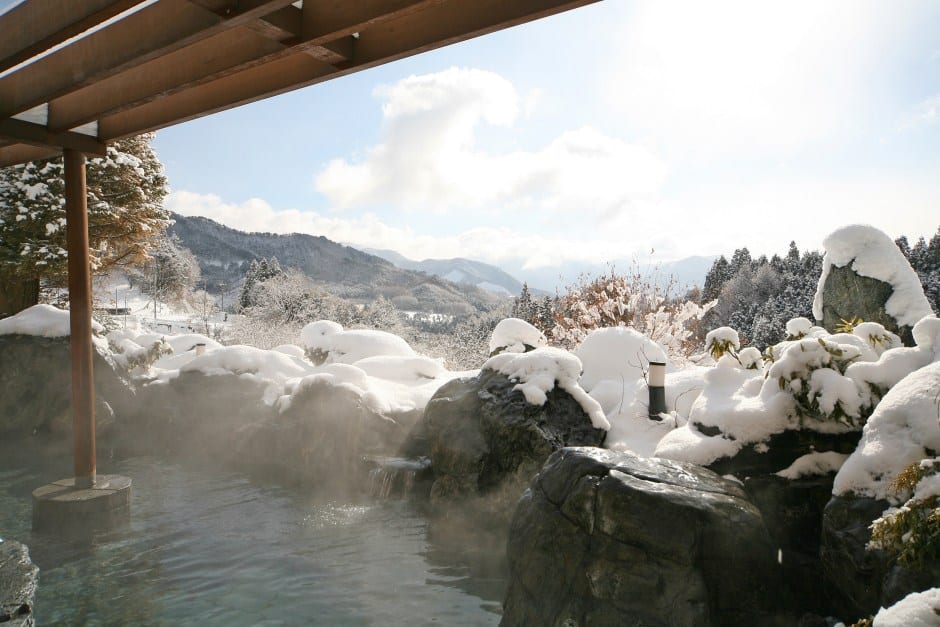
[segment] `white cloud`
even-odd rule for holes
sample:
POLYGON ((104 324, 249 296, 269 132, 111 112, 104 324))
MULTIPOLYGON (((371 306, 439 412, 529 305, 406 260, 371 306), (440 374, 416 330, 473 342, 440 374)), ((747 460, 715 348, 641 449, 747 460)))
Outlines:
MULTIPOLYGON (((789 150, 830 136, 853 123, 848 119, 866 105, 858 96, 871 69, 869 61, 878 51, 876 34, 879 25, 869 4, 847 1, 770 3, 747 0, 723 0, 716 2, 645 2, 624 21, 624 30, 618 37, 619 49, 609 58, 606 86, 610 102, 623 111, 629 124, 660 141, 669 157, 709 156, 789 150)), ((887 29, 888 18, 879 23, 887 29)))
MULTIPOLYGON (((336 209, 383 207, 442 212, 460 209, 532 209, 610 214, 630 210, 634 200, 657 192, 665 179, 666 166, 646 148, 609 137, 588 126, 564 133, 539 150, 493 154, 476 146, 478 127, 483 123, 509 128, 519 116, 520 99, 513 85, 497 74, 480 70, 452 68, 439 73, 410 77, 375 91, 383 101, 384 126, 380 142, 368 150, 365 160, 357 162, 334 158, 315 178, 316 189, 325 194, 336 209)), ((521 107, 530 112, 540 96, 538 91, 529 93, 521 107)))

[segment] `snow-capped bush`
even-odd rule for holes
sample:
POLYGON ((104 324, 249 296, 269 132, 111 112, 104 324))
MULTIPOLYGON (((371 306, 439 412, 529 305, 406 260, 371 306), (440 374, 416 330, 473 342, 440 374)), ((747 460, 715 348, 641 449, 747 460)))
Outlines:
POLYGON ((940 559, 940 457, 923 459, 907 467, 893 480, 892 485, 896 493, 912 495, 901 507, 888 509, 871 524, 872 534, 869 547, 884 550, 910 568, 919 569, 940 559))
POLYGON ((548 345, 544 334, 535 327, 526 321, 516 318, 507 318, 500 321, 494 329, 489 342, 489 349, 491 354, 502 352, 521 353, 539 347, 548 345))
POLYGON ((872 627, 935 627, 937 623, 937 618, 940 614, 940 588, 932 588, 924 591, 912 593, 888 608, 883 608, 873 617, 872 627))
POLYGON ((714 359, 719 360, 725 353, 735 354, 740 348, 740 341, 737 331, 729 327, 720 327, 711 331, 706 334, 705 344, 706 350, 714 359))
POLYGON ((364 358, 376 356, 396 356, 407 357, 414 356, 415 352, 404 339, 391 333, 374 330, 344 330, 342 326, 332 321, 321 320, 307 324, 301 331, 301 341, 309 357, 314 364, 333 363, 354 363, 364 358))
MULTIPOLYGON (((723 356, 705 376, 704 388, 692 408, 688 424, 666 434, 657 446, 655 455, 706 464, 724 456, 733 456, 745 446, 764 442, 772 435, 788 429, 807 429, 830 433, 846 432, 860 428, 893 386, 914 371, 925 378, 924 367, 936 358, 932 345, 940 326, 931 316, 914 325, 923 344, 913 348, 897 346, 893 335, 886 332, 881 325, 861 325, 861 333, 821 334, 801 320, 789 325, 790 337, 802 335, 799 339, 784 341, 768 348, 762 370, 742 370, 740 357, 723 356), (718 429, 719 435, 704 435, 699 427, 718 429)), ((734 345, 734 336, 730 329, 718 329, 710 337, 713 346, 722 341, 730 350, 734 345)), ((925 380, 920 383, 940 397, 940 386, 925 380)), ((934 411, 933 424, 936 429, 937 416, 934 411)))

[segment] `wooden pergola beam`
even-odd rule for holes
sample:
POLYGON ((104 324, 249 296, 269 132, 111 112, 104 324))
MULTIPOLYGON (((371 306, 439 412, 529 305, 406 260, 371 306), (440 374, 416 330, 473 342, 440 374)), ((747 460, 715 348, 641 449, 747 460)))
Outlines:
POLYGON ((0 72, 5 71, 131 8, 145 0, 87 0, 66 2, 62 0, 35 0, 17 5, 0 17, 0 30, 4 35, 0 42, 0 72))
POLYGON ((277 9, 290 4, 290 0, 240 0, 232 3, 235 8, 224 16, 188 0, 161 0, 132 14, 112 25, 78 40, 0 79, 0 118, 11 116, 158 57, 183 48, 227 29, 243 25, 277 9))
MULTIPOLYGON (((290 50, 302 50, 305 45, 321 45, 340 34, 359 33, 358 37, 348 50, 352 57, 338 67, 303 53, 279 54, 272 60, 115 114, 99 119, 99 138, 103 141, 111 141, 256 101, 303 87, 528 21, 590 3, 595 0, 435 0, 431 3, 400 0, 373 0, 369 2, 340 3, 346 13, 355 13, 356 26, 345 26, 334 19, 330 27, 334 30, 326 36, 304 30, 305 41, 290 50), (379 19, 364 12, 364 5, 382 5, 386 11, 394 8, 391 19, 379 19)), ((320 6, 312 1, 310 7, 320 6)))
POLYGON ((102 156, 107 155, 107 147, 93 137, 75 132, 50 132, 46 126, 16 119, 11 118, 0 120, 0 137, 20 143, 33 145, 41 147, 58 147, 70 149, 84 153, 102 156))
POLYGON ((62 154, 62 149, 45 146, 38 146, 19 143, 0 147, 0 167, 5 167, 28 162, 46 159, 58 156, 62 154))
MULTIPOLYGON (((289 5, 237 28, 215 35, 53 100, 49 104, 49 126, 51 130, 61 131, 155 101, 226 76, 302 52, 321 62, 333 65, 345 63, 351 59, 355 40, 351 33, 405 16, 429 5, 429 0, 373 0, 369 2, 343 3, 342 19, 323 20, 317 29, 308 27, 304 31, 302 11, 289 5), (326 30, 326 23, 334 30, 326 30)), ((312 0, 304 8, 320 6, 312 0)))

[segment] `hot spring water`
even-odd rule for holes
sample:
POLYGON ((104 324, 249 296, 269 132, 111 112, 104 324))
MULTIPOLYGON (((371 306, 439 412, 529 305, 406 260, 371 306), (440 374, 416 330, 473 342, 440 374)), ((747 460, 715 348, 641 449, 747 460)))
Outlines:
MULTIPOLYGON (((505 582, 499 555, 474 553, 468 544, 435 532, 426 518, 408 501, 375 498, 352 502, 320 501, 280 487, 254 484, 239 474, 186 467, 148 456, 100 463, 100 470, 132 476, 134 483, 130 524, 87 538, 68 540, 30 532, 31 490, 69 472, 67 455, 51 457, 3 446, 0 452, 0 536, 25 542, 41 571, 35 611, 38 624, 167 624, 478 625, 497 624, 505 582)), ((371 489, 378 497, 400 495, 412 486, 421 465, 403 460, 384 460, 370 475, 371 489)))

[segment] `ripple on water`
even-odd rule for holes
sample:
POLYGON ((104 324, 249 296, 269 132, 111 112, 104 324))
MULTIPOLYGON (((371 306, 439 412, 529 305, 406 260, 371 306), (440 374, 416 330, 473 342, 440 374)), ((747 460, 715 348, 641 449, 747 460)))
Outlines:
POLYGON ((186 468, 149 457, 116 461, 98 471, 120 473, 134 478, 131 523, 124 528, 90 538, 68 542, 30 534, 30 493, 33 488, 66 473, 60 459, 50 468, 40 454, 7 454, 0 450, 0 535, 26 542, 42 572, 36 610, 40 624, 161 624, 244 625, 248 624, 399 625, 496 625, 504 580, 494 583, 455 563, 452 571, 440 564, 440 554, 429 564, 428 522, 405 502, 342 503, 317 501, 277 487, 260 486, 232 473, 186 468))

